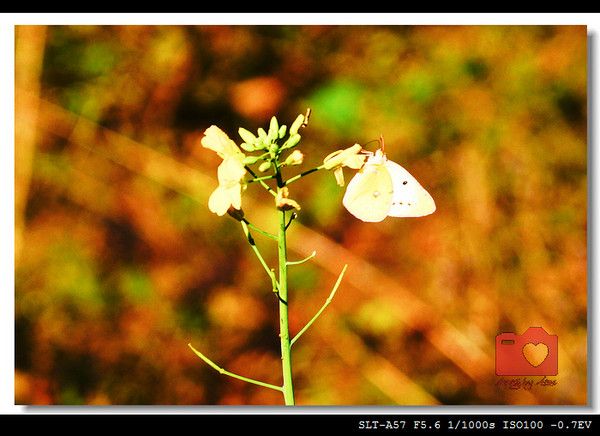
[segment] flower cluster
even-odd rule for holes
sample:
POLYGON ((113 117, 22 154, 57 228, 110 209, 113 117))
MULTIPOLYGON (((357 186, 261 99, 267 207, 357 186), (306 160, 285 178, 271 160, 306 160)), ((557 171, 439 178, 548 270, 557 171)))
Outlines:
POLYGON ((256 135, 243 128, 239 128, 238 132, 243 142, 238 146, 229 136, 214 124, 205 131, 201 142, 202 146, 216 152, 223 160, 218 169, 218 186, 211 195, 208 203, 210 211, 220 216, 228 212, 236 217, 243 217, 241 195, 249 183, 259 182, 275 196, 276 207, 283 210, 300 209, 300 205, 289 197, 288 183, 316 170, 332 170, 339 186, 344 186, 343 167, 359 170, 363 166, 367 157, 359 144, 333 152, 324 159, 322 165, 283 182, 280 171, 281 167, 301 165, 304 160, 304 154, 296 148, 301 138, 298 130, 307 124, 309 111, 306 115, 299 114, 288 130, 286 125, 280 125, 275 117, 271 119, 268 131, 259 128, 256 135), (271 189, 264 181, 275 178, 277 182, 277 191, 271 189), (258 176, 256 172, 264 173, 273 169, 272 176, 258 176), (250 169, 252 165, 257 165, 257 172, 250 169), (253 177, 246 180, 248 173, 253 177))
POLYGON ((238 132, 243 141, 239 146, 224 132, 214 125, 205 130, 204 135, 201 141, 202 146, 216 152, 223 160, 218 169, 218 187, 214 190, 209 199, 209 209, 214 213, 221 216, 228 212, 241 211, 241 195, 249 183, 258 181, 264 183, 264 179, 275 178, 278 183, 275 201, 277 207, 285 210, 292 209, 301 209, 297 202, 288 198, 289 192, 281 180, 280 167, 301 165, 305 157, 300 150, 293 150, 284 158, 283 154, 297 146, 301 138, 298 130, 308 122, 308 112, 307 115, 299 115, 288 130, 286 125, 280 125, 275 117, 271 119, 268 131, 259 128, 256 135, 241 127, 238 132), (263 173, 274 168, 273 176, 258 177, 249 166, 256 165, 259 173, 263 173), (248 180, 244 179, 249 172, 253 176, 248 180))

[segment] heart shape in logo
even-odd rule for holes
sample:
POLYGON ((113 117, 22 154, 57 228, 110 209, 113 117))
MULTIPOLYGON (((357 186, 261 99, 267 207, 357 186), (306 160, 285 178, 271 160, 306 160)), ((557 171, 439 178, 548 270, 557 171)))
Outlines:
POLYGON ((532 343, 528 343, 523 347, 522 352, 526 359, 532 366, 537 367, 543 363, 547 357, 549 352, 549 349, 547 345, 543 343, 534 344, 532 343))

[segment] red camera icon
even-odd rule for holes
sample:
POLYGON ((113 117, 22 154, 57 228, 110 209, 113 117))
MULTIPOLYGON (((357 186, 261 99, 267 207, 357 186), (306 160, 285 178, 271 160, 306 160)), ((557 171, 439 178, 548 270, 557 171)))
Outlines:
POLYGON ((558 335, 550 335, 541 327, 529 327, 521 336, 514 333, 502 333, 496 336, 495 353, 496 375, 503 376, 521 376, 558 375, 558 335))

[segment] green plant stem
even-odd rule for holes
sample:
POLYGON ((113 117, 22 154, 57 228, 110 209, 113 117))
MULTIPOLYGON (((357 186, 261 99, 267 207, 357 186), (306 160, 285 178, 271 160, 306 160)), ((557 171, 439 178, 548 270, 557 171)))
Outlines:
POLYGON ((258 182, 265 189, 274 196, 276 196, 277 195, 275 191, 268 185, 262 180, 256 174, 250 167, 246 165, 245 168, 254 178, 254 180, 258 182))
POLYGON ((245 220, 241 220, 240 223, 246 236, 249 243, 253 251, 267 274, 271 279, 273 283, 274 291, 276 293, 279 287, 275 276, 273 272, 269 267, 263 257, 255 243, 255 242, 249 230, 245 220))
POLYGON ((321 165, 321 166, 310 169, 290 178, 285 182, 284 186, 287 186, 303 177, 320 170, 324 168, 324 165, 321 165))
POLYGON ((220 367, 207 357, 199 351, 194 348, 189 342, 188 345, 197 356, 199 357, 210 366, 220 373, 246 382, 268 388, 279 391, 283 391, 282 387, 263 382, 235 374, 220 367))
POLYGON ((247 183, 262 182, 260 181, 269 180, 275 178, 273 175, 268 175, 270 176, 266 176, 258 177, 248 180, 247 183))
POLYGON ((279 266, 279 303, 280 325, 281 359, 282 357, 283 390, 284 400, 286 405, 295 405, 292 374, 291 347, 289 331, 288 312, 287 266, 286 227, 286 212, 280 209, 279 214, 278 250, 279 266))
POLYGON ((267 237, 276 241, 278 239, 277 236, 271 233, 265 231, 259 228, 247 220, 248 219, 242 218, 244 219, 240 220, 247 224, 248 228, 249 228, 267 237))
POLYGON ((331 302, 342 280, 348 265, 346 264, 343 268, 329 296, 323 305, 319 310, 313 317, 295 336, 290 343, 291 347, 301 336, 316 320, 322 313, 331 302))

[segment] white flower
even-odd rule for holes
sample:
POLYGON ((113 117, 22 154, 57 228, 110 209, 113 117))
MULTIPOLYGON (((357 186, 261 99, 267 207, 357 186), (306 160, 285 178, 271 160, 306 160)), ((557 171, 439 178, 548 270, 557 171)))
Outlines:
POLYGON ((218 169, 218 177, 219 185, 211 195, 208 204, 210 210, 220 216, 224 215, 230 207, 239 210, 241 209, 241 203, 242 181, 246 171, 242 163, 237 158, 227 158, 221 164, 218 169))
POLYGON ((358 144, 354 144, 353 146, 342 150, 338 150, 328 155, 324 160, 324 168, 328 170, 334 170, 334 175, 339 186, 344 186, 343 167, 345 166, 354 169, 361 169, 367 157, 366 155, 359 153, 362 151, 362 147, 358 144))
POLYGON ((242 151, 238 147, 233 140, 230 139, 226 133, 216 126, 212 125, 204 131, 205 136, 202 138, 201 143, 203 147, 213 150, 223 159, 230 157, 235 157, 241 160, 245 157, 242 151))
POLYGON ((210 211, 220 216, 224 215, 232 207, 237 210, 241 210, 241 193, 245 185, 242 184, 246 171, 243 161, 245 156, 234 142, 218 127, 213 125, 206 129, 205 134, 201 141, 202 146, 216 152, 223 160, 218 169, 218 179, 219 185, 213 192, 209 198, 208 205, 210 211))

